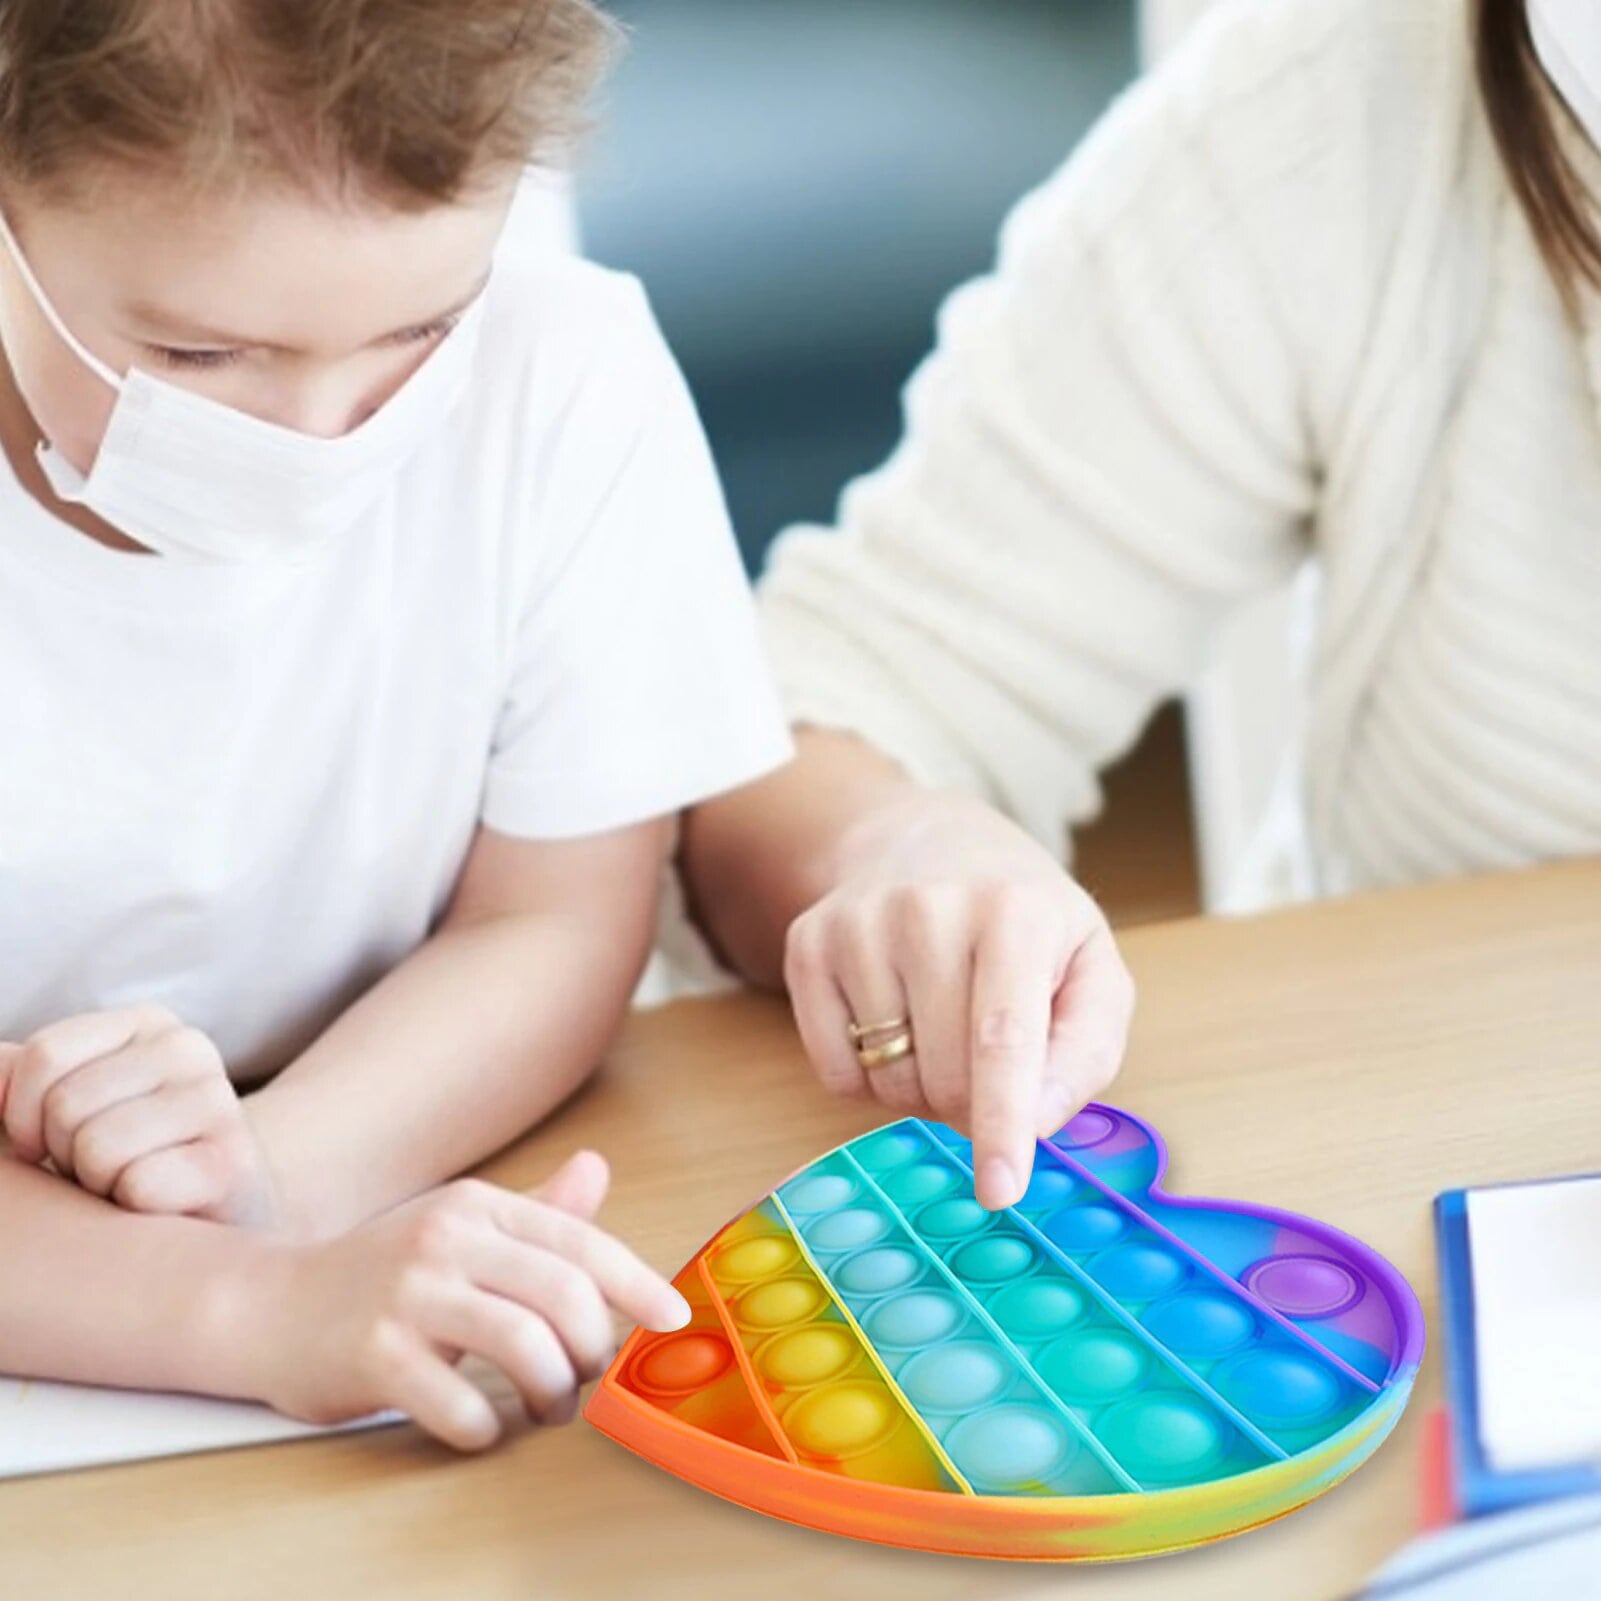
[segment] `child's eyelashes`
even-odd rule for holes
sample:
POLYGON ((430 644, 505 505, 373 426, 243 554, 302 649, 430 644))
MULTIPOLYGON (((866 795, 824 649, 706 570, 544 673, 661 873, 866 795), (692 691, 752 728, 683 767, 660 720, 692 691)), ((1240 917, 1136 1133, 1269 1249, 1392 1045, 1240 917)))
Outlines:
POLYGON ((153 345, 147 347, 162 364, 173 368, 210 370, 228 366, 242 358, 244 351, 237 349, 194 349, 153 345))
POLYGON ((443 336, 460 320, 460 312, 436 319, 431 322, 406 330, 394 336, 391 342, 399 344, 420 343, 443 336))
MULTIPOLYGON (((195 370, 214 370, 230 366, 244 358, 246 350, 242 348, 192 348, 150 345, 146 348, 163 364, 172 368, 195 370)), ((440 338, 452 328, 460 318, 458 313, 390 335, 386 343, 393 345, 407 345, 426 342, 440 338)))

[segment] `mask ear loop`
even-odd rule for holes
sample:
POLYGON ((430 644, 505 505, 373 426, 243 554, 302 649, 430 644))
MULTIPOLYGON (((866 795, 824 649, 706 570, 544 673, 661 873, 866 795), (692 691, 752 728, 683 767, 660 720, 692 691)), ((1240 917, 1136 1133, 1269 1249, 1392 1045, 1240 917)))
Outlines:
POLYGON ((121 391, 123 378, 85 347, 66 325, 39 283, 14 236, 2 209, 0 209, 0 234, 25 284, 38 307, 54 331, 79 360, 115 391, 121 391))

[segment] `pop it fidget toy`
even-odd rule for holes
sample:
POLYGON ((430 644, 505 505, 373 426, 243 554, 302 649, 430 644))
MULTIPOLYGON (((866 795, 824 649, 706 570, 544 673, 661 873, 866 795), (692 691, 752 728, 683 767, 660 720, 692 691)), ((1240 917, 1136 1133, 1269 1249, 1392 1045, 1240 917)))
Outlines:
POLYGON ((678 1332, 632 1331, 584 1411, 591 1423, 636 1453, 720 1496, 798 1524, 888 1544, 990 1557, 1098 1560, 1174 1551, 1257 1526, 1315 1498, 1363 1463, 1394 1426, 1408 1398, 1424 1343, 1420 1307, 1402 1276, 1374 1252, 1338 1230, 1276 1210, 1170 1196, 1160 1186, 1167 1151, 1156 1131, 1131 1114, 1093 1103, 1038 1148, 1029 1190, 1014 1207, 992 1213, 975 1202, 970 1143, 944 1125, 907 1118, 844 1144, 797 1173, 711 1239, 674 1280, 694 1314, 678 1332))

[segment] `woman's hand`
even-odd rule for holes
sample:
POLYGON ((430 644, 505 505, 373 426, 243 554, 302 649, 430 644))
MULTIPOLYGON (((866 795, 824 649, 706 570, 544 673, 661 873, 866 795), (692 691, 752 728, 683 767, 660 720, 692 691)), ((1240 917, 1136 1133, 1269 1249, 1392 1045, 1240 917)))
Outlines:
POLYGON ((905 786, 894 804, 880 807, 840 842, 834 887, 789 926, 783 973, 808 1056, 827 1089, 843 1095, 869 1093, 896 1114, 933 1117, 971 1135, 978 1199, 991 1209, 1013 1204, 1028 1184, 1036 1138, 1047 1136, 1111 1082, 1120 1066, 1134 998, 1133 984, 1102 913, 1087 893, 1026 833, 974 798, 905 786), (864 1072, 847 1030, 909 1017, 914 1054, 864 1072))
POLYGON ((616 1350, 612 1312, 661 1332, 683 1327, 692 1313, 680 1293, 622 1244, 592 1223, 610 1179, 599 1153, 579 1151, 536 1190, 518 1193, 472 1179, 459 1180, 417 1197, 331 1241, 273 1246, 277 1267, 249 1272, 235 1328, 253 1346, 251 1391, 291 1417, 329 1425, 390 1407, 402 1410, 437 1438, 462 1451, 485 1448, 499 1437, 502 1423, 488 1397, 455 1367, 465 1353, 490 1362, 515 1385, 530 1416, 544 1423, 566 1423, 576 1415, 580 1385, 603 1374, 616 1350))
POLYGON ((0 1044, 0 1123, 16 1157, 35 1164, 49 1158, 58 1172, 83 1188, 134 1212, 186 1214, 249 1227, 270 1227, 279 1209, 275 1185, 217 1048, 207 1036, 157 1005, 143 1005, 70 1017, 42 1029, 21 1044, 0 1044))

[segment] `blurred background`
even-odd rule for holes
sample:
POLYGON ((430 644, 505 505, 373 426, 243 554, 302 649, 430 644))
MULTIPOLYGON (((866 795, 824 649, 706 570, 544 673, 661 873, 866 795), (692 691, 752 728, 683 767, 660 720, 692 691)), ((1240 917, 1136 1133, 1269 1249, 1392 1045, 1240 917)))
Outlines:
MULTIPOLYGON (((639 274, 694 392, 719 463, 746 562, 754 573, 771 538, 794 520, 829 520, 846 480, 883 459, 899 435, 901 386, 932 340, 934 312, 945 293, 992 262, 998 225, 1011 203, 1058 165, 1138 69, 1140 24, 1151 27, 1151 1, 1101 0, 611 0, 631 39, 602 103, 601 122, 581 166, 578 200, 584 253, 639 274)), ((1108 780, 1105 818, 1075 840, 1076 869, 1119 923, 1193 911, 1199 898, 1181 719, 1170 707, 1108 780)))
POLYGON ((997 225, 1009 204, 1057 165, 1137 68, 1133 0, 617 0, 610 7, 632 34, 583 168, 579 201, 585 253, 640 274, 695 393, 721 467, 741 547, 754 571, 770 538, 789 521, 828 518, 847 477, 880 461, 898 435, 899 387, 931 341, 934 310, 944 293, 991 262, 997 225))

